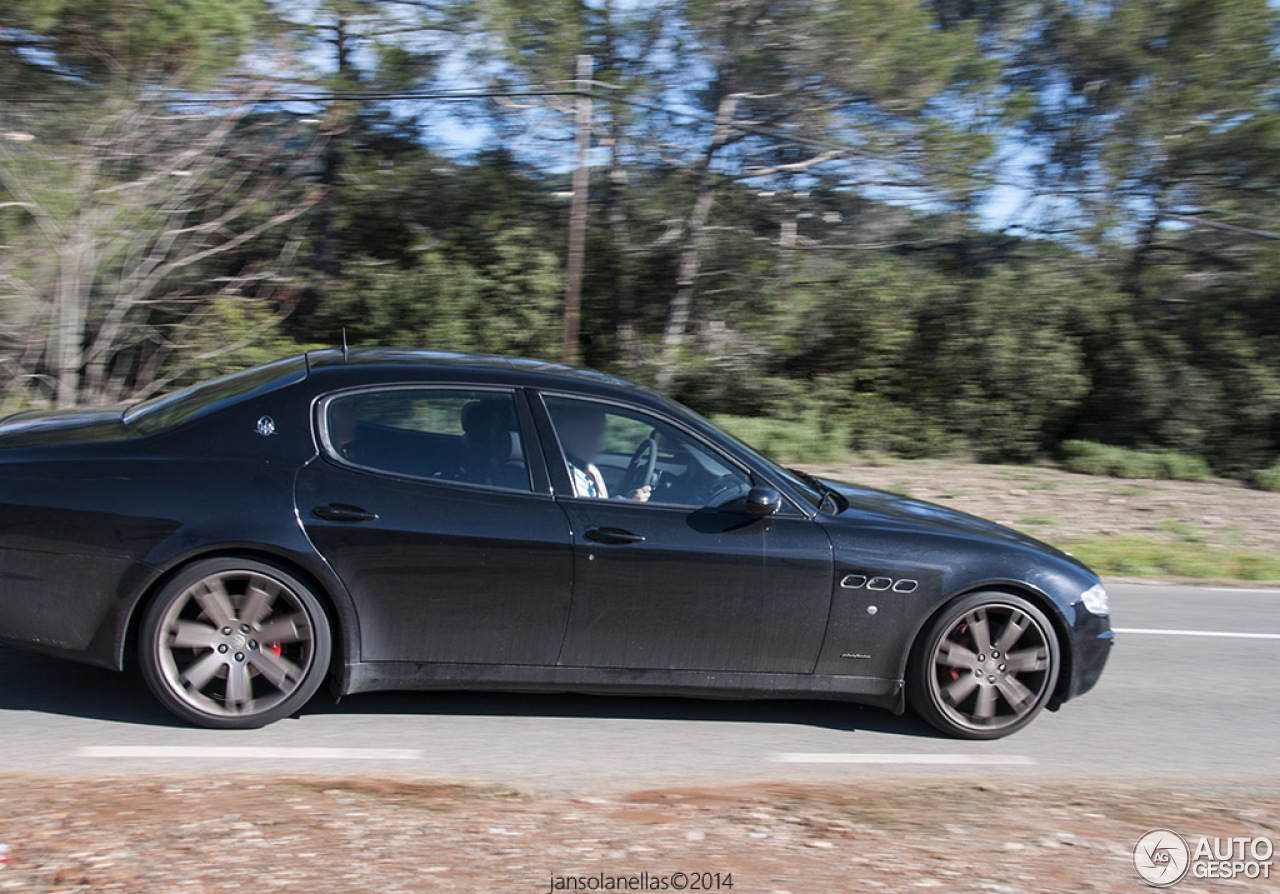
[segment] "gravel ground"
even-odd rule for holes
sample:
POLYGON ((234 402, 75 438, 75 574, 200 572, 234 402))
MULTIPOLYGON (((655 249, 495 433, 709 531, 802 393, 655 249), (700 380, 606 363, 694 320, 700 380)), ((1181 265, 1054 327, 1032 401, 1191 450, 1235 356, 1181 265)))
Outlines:
MULTIPOLYGON (((778 785, 645 791, 607 798, 567 798, 473 785, 394 779, 184 779, 156 777, 63 781, 9 775, 0 787, 0 843, 9 847, 10 864, 0 870, 0 891, 43 892, 119 891, 155 894, 288 890, 310 894, 395 894, 399 892, 548 892, 554 876, 637 876, 636 888, 684 879, 687 891, 704 872, 711 889, 739 894, 877 891, 1014 892, 1113 892, 1150 890, 1138 880, 1131 862, 1134 842, 1151 827, 1171 827, 1185 836, 1264 836, 1280 841, 1280 797, 1270 792, 1206 792, 1053 784, 887 781, 821 786, 778 785)), ((1186 879, 1176 891, 1280 891, 1280 881, 1208 882, 1186 879)))

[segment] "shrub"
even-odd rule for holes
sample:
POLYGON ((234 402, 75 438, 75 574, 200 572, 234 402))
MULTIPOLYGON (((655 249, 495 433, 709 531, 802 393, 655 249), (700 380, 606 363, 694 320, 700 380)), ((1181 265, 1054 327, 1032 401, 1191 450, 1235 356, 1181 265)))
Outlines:
POLYGON ((843 417, 848 421, 849 445, 863 454, 886 454, 911 459, 954 454, 964 442, 927 414, 874 394, 860 393, 852 395, 843 410, 843 417))
POLYGON ((779 462, 835 463, 847 461, 849 457, 847 428, 810 413, 796 419, 783 419, 716 414, 711 417, 714 423, 761 452, 779 462))
POLYGON ((1171 479, 1197 481, 1210 479, 1212 475, 1207 463, 1200 457, 1168 451, 1140 451, 1083 440, 1067 440, 1060 445, 1064 468, 1074 473, 1123 478, 1171 479))
POLYGON ((1278 460, 1267 468, 1259 470, 1253 474, 1253 482, 1254 486, 1263 490, 1280 492, 1280 460, 1278 460))

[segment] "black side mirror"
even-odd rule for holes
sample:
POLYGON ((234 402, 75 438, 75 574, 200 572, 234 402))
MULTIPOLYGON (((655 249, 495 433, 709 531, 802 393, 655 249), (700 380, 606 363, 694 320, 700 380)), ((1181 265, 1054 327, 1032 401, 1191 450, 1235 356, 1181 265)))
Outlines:
POLYGON ((746 497, 745 506, 745 511, 748 516, 755 518, 764 518, 777 513, 781 507, 781 496, 777 490, 765 487, 752 487, 746 497))

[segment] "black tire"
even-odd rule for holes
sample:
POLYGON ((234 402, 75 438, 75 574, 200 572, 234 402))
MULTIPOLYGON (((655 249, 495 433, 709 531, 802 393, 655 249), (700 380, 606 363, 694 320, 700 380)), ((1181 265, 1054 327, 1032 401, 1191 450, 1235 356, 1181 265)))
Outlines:
POLYGON ((138 648, 144 677, 153 694, 170 712, 188 723, 214 729, 247 729, 261 727, 297 712, 311 699, 325 678, 332 653, 330 623, 321 605, 309 588, 289 572, 264 562, 228 557, 197 561, 180 572, 158 592, 145 613, 140 630, 138 648))
POLYGON ((1053 695, 1061 668, 1060 645, 1051 622, 1037 606, 1022 597, 1000 592, 977 592, 956 599, 924 630, 912 650, 907 674, 907 698, 914 711, 937 729, 954 737, 970 739, 996 739, 1013 733, 1030 723, 1053 695))

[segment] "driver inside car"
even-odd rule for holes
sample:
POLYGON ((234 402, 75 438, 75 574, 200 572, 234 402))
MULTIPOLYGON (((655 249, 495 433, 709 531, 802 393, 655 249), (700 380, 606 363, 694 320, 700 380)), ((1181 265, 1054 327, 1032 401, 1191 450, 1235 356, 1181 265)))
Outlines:
MULTIPOLYGON (((608 499, 610 494, 595 461, 602 448, 606 429, 606 418, 603 409, 580 405, 557 407, 553 413, 554 424, 563 449, 572 481, 575 496, 608 499)), ((631 491, 619 498, 633 501, 648 502, 652 489, 646 485, 631 491)))

